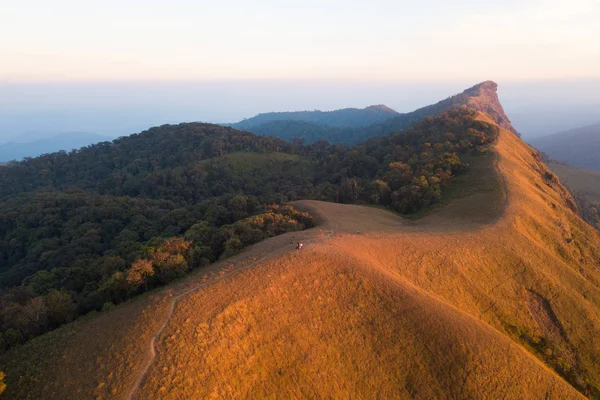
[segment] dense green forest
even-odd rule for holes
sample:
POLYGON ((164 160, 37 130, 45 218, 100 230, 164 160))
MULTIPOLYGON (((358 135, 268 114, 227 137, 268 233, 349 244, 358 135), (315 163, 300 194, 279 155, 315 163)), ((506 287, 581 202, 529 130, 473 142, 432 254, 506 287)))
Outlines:
POLYGON ((442 199, 445 185, 453 176, 466 172, 465 155, 489 156, 489 146, 498 134, 496 126, 476 120, 476 111, 457 109, 424 120, 403 131, 372 139, 352 147, 320 141, 307 145, 253 134, 215 125, 194 123, 162 126, 108 143, 101 143, 70 152, 59 152, 0 167, 0 348, 10 347, 91 311, 109 307, 144 291, 178 278, 190 270, 237 253, 244 247, 267 237, 312 226, 312 217, 280 204, 297 199, 314 199, 338 202, 372 204, 388 207, 400 213, 415 213, 442 199))

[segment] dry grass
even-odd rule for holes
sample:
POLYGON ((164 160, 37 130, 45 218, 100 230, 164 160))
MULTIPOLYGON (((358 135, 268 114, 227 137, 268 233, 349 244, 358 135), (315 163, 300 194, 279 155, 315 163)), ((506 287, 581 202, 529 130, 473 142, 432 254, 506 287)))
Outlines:
POLYGON ((564 397, 576 397, 571 389, 507 338, 485 324, 428 294, 400 278, 377 272, 335 247, 325 246, 283 258, 244 274, 244 278, 221 283, 191 296, 182 303, 164 335, 157 359, 139 398, 399 398, 468 398, 493 398, 504 395, 510 398, 542 398, 545 393, 552 390, 564 397))
POLYGON ((572 386, 589 393, 600 384, 600 237, 568 208, 569 194, 556 182, 543 180, 547 168, 533 157, 533 150, 510 132, 502 131, 497 147, 497 167, 506 180, 506 189, 488 164, 486 174, 495 179, 485 191, 464 194, 419 221, 406 221, 380 209, 315 202, 296 203, 320 215, 322 225, 300 234, 307 243, 304 251, 294 253, 291 234, 267 240, 233 259, 97 317, 92 317, 39 338, 0 360, 7 373, 7 398, 73 398, 126 398, 149 355, 149 339, 163 322, 174 295, 212 279, 206 273, 221 274, 271 254, 269 259, 182 298, 157 342, 157 354, 136 397, 142 399, 255 398, 340 398, 561 399, 582 397, 572 386), (330 229, 336 236, 327 240, 330 229))

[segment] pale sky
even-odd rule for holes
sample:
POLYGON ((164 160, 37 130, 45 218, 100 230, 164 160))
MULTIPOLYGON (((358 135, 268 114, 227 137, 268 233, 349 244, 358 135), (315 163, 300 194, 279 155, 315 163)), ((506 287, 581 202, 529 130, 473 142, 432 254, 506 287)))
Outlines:
POLYGON ((154 0, 52 0, 0 0, 0 83, 55 82, 227 80, 270 79, 327 79, 359 81, 432 81, 526 80, 587 79, 600 78, 600 0, 518 0, 499 1, 463 0, 380 1, 322 0, 287 1, 283 0, 158 1, 154 0))
POLYGON ((499 96, 516 128, 525 135, 539 135, 600 121, 600 0, 518 0, 496 1, 470 0, 293 0, 223 0, 203 1, 181 0, 0 0, 0 143, 11 140, 26 141, 68 131, 89 132, 114 136, 134 133, 154 125, 189 121, 234 122, 261 112, 316 109, 327 110, 385 104, 401 112, 411 111, 459 92, 488 78, 500 84, 499 96))

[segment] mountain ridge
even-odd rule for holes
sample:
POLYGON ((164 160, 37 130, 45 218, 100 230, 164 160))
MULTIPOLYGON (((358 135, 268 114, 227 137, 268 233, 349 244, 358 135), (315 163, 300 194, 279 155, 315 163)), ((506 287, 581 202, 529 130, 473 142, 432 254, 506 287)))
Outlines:
POLYGON ((322 121, 318 122, 299 119, 294 119, 294 112, 286 113, 271 113, 280 117, 260 123, 257 119, 245 125, 240 121, 239 125, 233 124, 227 125, 244 129, 256 134, 275 136, 290 141, 297 138, 302 139, 307 143, 312 143, 324 140, 334 143, 343 143, 349 145, 357 144, 372 137, 381 136, 402 130, 423 119, 454 108, 467 107, 474 110, 484 112, 491 116, 496 124, 516 134, 516 130, 512 126, 509 119, 506 115, 497 95, 498 85, 492 81, 485 81, 471 87, 460 93, 449 97, 434 104, 425 106, 408 113, 399 113, 387 119, 364 126, 347 127, 335 125, 328 125, 322 121))

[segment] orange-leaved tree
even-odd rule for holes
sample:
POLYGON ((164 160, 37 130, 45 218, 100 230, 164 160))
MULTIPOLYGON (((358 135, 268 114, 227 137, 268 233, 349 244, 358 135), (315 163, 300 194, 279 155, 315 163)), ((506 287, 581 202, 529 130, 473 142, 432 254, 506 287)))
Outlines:
POLYGON ((3 381, 5 376, 4 372, 1 372, 0 370, 0 395, 6 389, 6 385, 3 381))
POLYGON ((127 271, 126 278, 127 282, 132 285, 137 286, 143 285, 145 290, 147 290, 147 278, 153 276, 155 272, 153 266, 152 261, 145 259, 137 259, 127 271))

